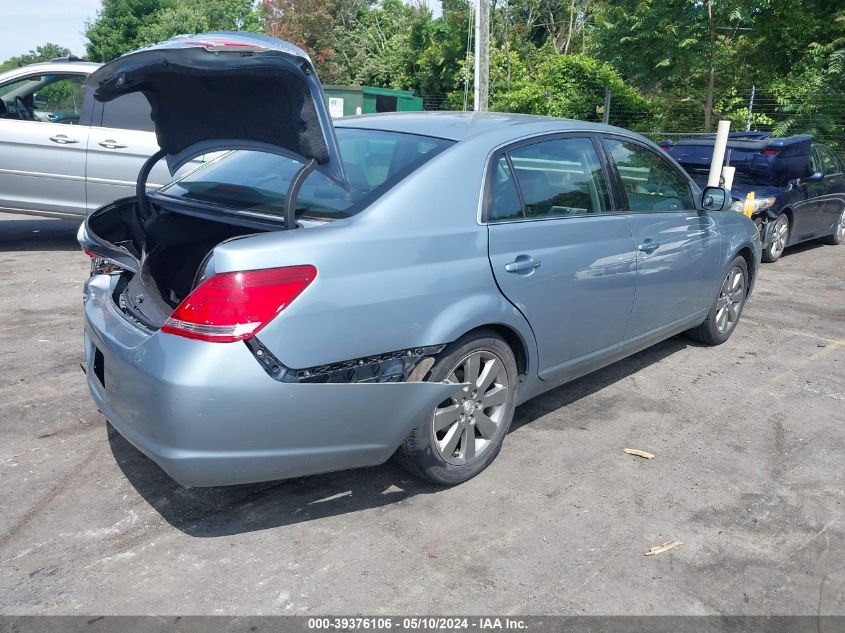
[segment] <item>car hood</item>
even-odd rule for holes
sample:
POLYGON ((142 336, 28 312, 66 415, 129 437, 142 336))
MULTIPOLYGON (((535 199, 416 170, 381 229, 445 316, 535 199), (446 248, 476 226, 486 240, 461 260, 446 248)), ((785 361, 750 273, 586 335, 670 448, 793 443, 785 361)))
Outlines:
POLYGON ((109 101, 131 92, 142 92, 149 101, 157 139, 172 174, 193 157, 213 151, 239 149, 273 152, 306 161, 315 159, 318 171, 345 187, 347 181, 321 84, 310 59, 305 52, 289 43, 268 36, 249 33, 218 32, 177 37, 127 54, 101 67, 88 78, 88 85, 98 101, 109 101))

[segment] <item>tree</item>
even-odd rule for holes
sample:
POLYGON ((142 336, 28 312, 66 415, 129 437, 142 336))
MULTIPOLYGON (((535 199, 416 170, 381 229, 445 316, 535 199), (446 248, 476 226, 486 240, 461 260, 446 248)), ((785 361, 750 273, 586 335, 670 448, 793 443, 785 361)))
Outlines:
POLYGON ((736 64, 729 73, 722 62, 742 36, 741 28, 753 12, 750 0, 646 0, 621 0, 602 3, 596 14, 596 25, 592 31, 591 53, 614 66, 625 80, 652 94, 699 109, 705 130, 710 127, 717 80, 723 68, 732 83, 739 79, 736 64))
POLYGON ((807 51, 787 75, 773 82, 771 88, 779 100, 780 120, 774 126, 774 132, 780 136, 802 133, 807 133, 840 149, 845 148, 845 140, 842 136, 842 131, 845 127, 845 10, 840 10, 832 16, 834 24, 839 25, 839 32, 827 43, 812 43, 807 51))
POLYGON ((178 35, 220 30, 238 30, 259 31, 261 27, 261 15, 252 0, 194 0, 189 3, 182 0, 103 0, 102 7, 94 21, 87 24, 86 32, 88 56, 93 61, 106 62, 134 49, 178 35))
POLYGON ((652 104, 624 81, 612 66, 584 55, 558 55, 551 52, 533 74, 526 73, 516 79, 512 77, 513 89, 494 93, 492 100, 494 109, 503 111, 520 112, 577 119, 587 121, 601 121, 606 89, 611 89, 612 105, 610 112, 610 122, 634 129, 647 130, 652 126, 652 104))
POLYGON ((146 43, 138 36, 144 25, 153 21, 153 16, 159 11, 169 6, 169 0, 104 0, 95 20, 87 22, 85 33, 88 42, 86 46, 88 58, 96 62, 107 62, 146 43))
POLYGON ((36 47, 37 48, 19 56, 11 57, 0 65, 0 72, 34 63, 47 61, 59 57, 63 57, 71 55, 71 51, 59 45, 51 43, 47 43, 36 47))
POLYGON ((293 43, 305 50, 318 66, 326 66, 335 54, 335 45, 336 23, 335 18, 337 6, 333 0, 262 0, 265 31, 270 35, 293 43))

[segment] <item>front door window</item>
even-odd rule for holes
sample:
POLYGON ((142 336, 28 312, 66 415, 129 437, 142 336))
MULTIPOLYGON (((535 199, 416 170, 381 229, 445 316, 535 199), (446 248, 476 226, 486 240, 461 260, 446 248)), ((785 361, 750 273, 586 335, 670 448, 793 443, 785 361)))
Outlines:
POLYGON ((0 87, 0 118, 7 119, 45 122, 74 125, 79 124, 83 101, 83 86, 86 79, 84 75, 54 74, 42 74, 31 76, 11 82, 0 87))

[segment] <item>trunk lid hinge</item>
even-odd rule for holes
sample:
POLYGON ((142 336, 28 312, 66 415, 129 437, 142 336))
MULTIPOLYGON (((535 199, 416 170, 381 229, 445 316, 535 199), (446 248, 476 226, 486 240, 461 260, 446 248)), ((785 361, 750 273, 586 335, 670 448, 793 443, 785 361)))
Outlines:
POLYGON ((316 159, 312 159, 305 163, 302 167, 295 175, 290 184, 285 201, 284 216, 285 230, 291 230, 297 228, 296 219, 296 204, 299 192, 304 182, 307 178, 318 166, 316 159))

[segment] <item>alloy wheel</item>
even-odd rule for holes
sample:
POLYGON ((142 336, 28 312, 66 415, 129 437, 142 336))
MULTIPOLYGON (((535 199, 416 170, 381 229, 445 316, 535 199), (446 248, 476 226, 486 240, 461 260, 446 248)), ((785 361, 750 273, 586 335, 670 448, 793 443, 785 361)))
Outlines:
POLYGON ((721 334, 725 334, 733 328, 738 320, 743 302, 745 298, 745 274, 742 268, 735 265, 728 273, 722 285, 716 305, 716 329, 721 334))
POLYGON ((495 353, 485 350, 477 350, 470 353, 457 363, 447 377, 446 382, 469 383, 466 387, 438 406, 434 411, 432 428, 434 436, 434 443, 441 457, 448 463, 462 465, 474 461, 491 445, 503 421, 512 387, 509 383, 505 364, 495 353))
POLYGON ((789 225, 789 221, 787 215, 781 214, 776 220, 772 235, 772 242, 770 248, 771 255, 775 259, 779 257, 785 249, 788 237, 789 225))

